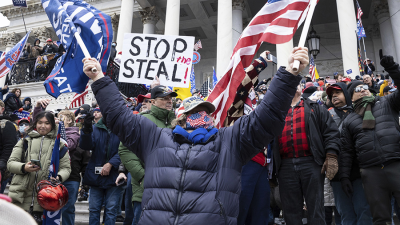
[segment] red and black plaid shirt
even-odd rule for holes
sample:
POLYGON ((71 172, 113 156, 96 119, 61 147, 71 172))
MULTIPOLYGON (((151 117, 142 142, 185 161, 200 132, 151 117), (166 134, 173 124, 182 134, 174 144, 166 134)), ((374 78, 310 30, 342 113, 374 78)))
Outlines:
POLYGON ((307 156, 311 156, 312 154, 309 148, 306 131, 305 124, 304 104, 304 100, 302 100, 294 107, 290 108, 286 117, 285 122, 285 126, 282 133, 281 137, 279 139, 279 144, 280 154, 282 158, 294 158, 307 156))

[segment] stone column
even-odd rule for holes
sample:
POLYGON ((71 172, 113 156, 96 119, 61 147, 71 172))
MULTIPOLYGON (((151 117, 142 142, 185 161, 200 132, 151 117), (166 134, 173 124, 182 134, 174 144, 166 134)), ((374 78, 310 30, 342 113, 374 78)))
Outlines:
POLYGON ((132 25, 132 21, 134 10, 134 1, 132 0, 122 0, 121 4, 120 19, 118 26, 117 45, 117 52, 118 52, 122 51, 123 47, 123 42, 125 32, 126 33, 131 33, 132 25))
POLYGON ((356 28, 357 30, 356 20, 355 9, 353 1, 343 0, 336 0, 337 5, 338 17, 340 36, 342 55, 344 74, 352 77, 353 79, 357 75, 359 75, 358 59, 357 52, 357 43, 356 28))
POLYGON ((143 11, 140 11, 140 14, 142 18, 143 28, 143 34, 155 34, 155 25, 159 19, 158 15, 157 14, 156 7, 154 6, 150 7, 146 7, 143 11))
POLYGON ((242 13, 243 15, 243 10, 245 9, 245 5, 244 0, 233 0, 232 3, 232 10, 233 8, 232 15, 232 48, 234 48, 242 33, 243 29, 243 18, 242 13))
POLYGON ((379 50, 382 49, 382 41, 380 36, 380 32, 379 25, 377 24, 373 24, 367 27, 366 30, 367 35, 372 39, 372 40, 374 52, 374 54, 375 55, 371 56, 368 55, 369 58, 374 61, 374 64, 376 69, 376 73, 380 73, 383 71, 383 67, 380 64, 379 50))
POLYGON ((110 16, 111 18, 113 33, 113 38, 112 42, 117 41, 118 32, 119 16, 121 15, 117 15, 115 12, 114 14, 110 16))
POLYGON ((285 68, 288 64, 288 58, 290 54, 293 49, 293 40, 292 38, 289 42, 282 44, 276 44, 277 69, 278 67, 278 70, 280 66, 285 66, 285 68))
POLYGON ((51 37, 50 34, 50 33, 47 28, 48 27, 43 26, 33 30, 33 33, 36 39, 37 37, 40 41, 41 42, 40 45, 41 46, 43 47, 46 43, 46 40, 51 37))
POLYGON ((14 46, 18 43, 19 39, 16 34, 15 32, 11 32, 13 33, 8 33, 5 37, 6 52, 10 51, 14 46))
POLYGON ((165 35, 179 35, 179 29, 180 9, 180 0, 168 0, 167 3, 166 13, 165 30, 165 35))
MULTIPOLYGON (((389 13, 388 4, 386 3, 383 3, 376 5, 374 14, 378 20, 381 38, 382 40, 383 50, 383 54, 386 55, 391 55, 393 56, 395 61, 397 62, 397 56, 396 52, 395 39, 393 34, 391 21, 389 17, 389 13)), ((395 24, 395 26, 399 26, 399 24, 395 24)), ((396 37, 397 39, 400 37, 396 37)))
POLYGON ((232 54, 232 0, 218 0, 218 14, 217 37, 217 70, 216 74, 219 80, 223 76, 229 64, 230 58, 232 54))
POLYGON ((400 59, 400 1, 398 0, 388 0, 388 5, 391 18, 390 17, 392 28, 393 36, 397 38, 394 39, 394 42, 396 50, 397 58, 400 59))

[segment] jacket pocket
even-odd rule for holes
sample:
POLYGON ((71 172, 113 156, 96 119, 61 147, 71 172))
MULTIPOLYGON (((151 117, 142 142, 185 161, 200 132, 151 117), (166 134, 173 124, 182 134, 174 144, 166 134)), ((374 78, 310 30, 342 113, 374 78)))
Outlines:
POLYGON ((223 217, 225 225, 229 224, 228 223, 227 219, 227 215, 226 215, 224 207, 222 203, 219 199, 216 199, 220 207, 220 215, 223 217))

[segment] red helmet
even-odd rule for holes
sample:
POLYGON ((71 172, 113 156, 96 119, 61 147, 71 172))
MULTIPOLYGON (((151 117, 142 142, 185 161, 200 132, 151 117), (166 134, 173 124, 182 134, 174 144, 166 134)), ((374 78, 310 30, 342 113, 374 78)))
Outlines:
POLYGON ((38 202, 41 207, 48 211, 55 211, 59 210, 67 204, 69 195, 66 188, 60 181, 56 180, 42 180, 37 184, 37 188, 38 192, 37 197, 38 202))

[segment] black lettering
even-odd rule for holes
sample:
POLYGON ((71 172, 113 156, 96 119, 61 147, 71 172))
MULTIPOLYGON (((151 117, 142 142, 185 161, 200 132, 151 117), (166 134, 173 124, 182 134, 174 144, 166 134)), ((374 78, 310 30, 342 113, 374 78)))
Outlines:
POLYGON ((130 74, 125 74, 127 73, 123 72, 123 76, 127 77, 128 78, 132 78, 134 74, 134 70, 129 66, 128 65, 127 63, 130 62, 133 64, 134 64, 134 61, 131 59, 129 59, 124 62, 124 67, 125 69, 130 71, 130 74))
POLYGON ((157 77, 160 77, 160 74, 164 74, 166 78, 166 80, 169 80, 169 78, 165 65, 164 61, 161 61, 157 74, 157 77))
POLYGON ((131 42, 132 47, 136 48, 136 53, 132 53, 134 52, 130 49, 129 51, 132 56, 136 56, 140 54, 140 47, 133 42, 137 39, 140 39, 143 43, 143 39, 141 37, 137 36, 133 38, 131 42))
POLYGON ((158 39, 154 37, 145 37, 146 40, 148 40, 148 46, 147 53, 146 57, 149 57, 149 53, 151 46, 151 41, 156 40, 158 39))
POLYGON ((181 82, 181 79, 175 78, 176 73, 177 69, 177 63, 176 65, 175 63, 173 72, 172 77, 172 81, 175 82, 181 82))
POLYGON ((147 60, 145 59, 137 59, 136 61, 140 63, 139 66, 138 77, 139 79, 141 75, 141 71, 143 62, 147 62, 147 60))
POLYGON ((175 56, 175 52, 182 53, 186 50, 187 46, 187 44, 185 40, 180 38, 177 38, 174 42, 174 47, 173 49, 171 61, 174 61, 175 56), (178 41, 182 42, 183 46, 184 46, 183 49, 180 50, 176 49, 178 41))
POLYGON ((145 78, 150 80, 154 80, 154 79, 153 77, 149 77, 148 74, 150 71, 154 71, 156 69, 152 68, 151 69, 151 65, 152 63, 156 63, 159 61, 157 60, 150 60, 148 63, 145 75, 145 78))
POLYGON ((165 39, 161 39, 157 44, 155 47, 154 54, 155 54, 155 58, 159 58, 157 54, 157 50, 159 45, 160 45, 161 42, 164 42, 166 46, 166 49, 164 55, 163 54, 161 58, 160 58, 161 60, 165 58, 168 54, 170 49, 170 45, 169 44, 165 39))

